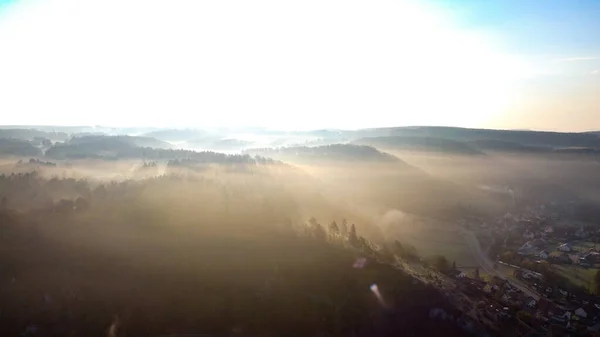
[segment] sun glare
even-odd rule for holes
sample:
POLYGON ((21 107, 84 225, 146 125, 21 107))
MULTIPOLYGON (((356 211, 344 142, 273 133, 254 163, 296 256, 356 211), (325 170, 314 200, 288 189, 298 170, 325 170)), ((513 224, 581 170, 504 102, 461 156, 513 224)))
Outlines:
POLYGON ((511 85, 522 73, 523 65, 498 51, 497 46, 483 35, 457 29, 444 11, 412 1, 252 1, 114 1, 39 0, 18 2, 6 10, 0 24, 0 72, 1 110, 10 112, 5 123, 91 124, 99 121, 111 125, 169 125, 173 126, 258 125, 291 129, 321 127, 353 128, 386 125, 479 125, 502 111, 511 98, 511 85))

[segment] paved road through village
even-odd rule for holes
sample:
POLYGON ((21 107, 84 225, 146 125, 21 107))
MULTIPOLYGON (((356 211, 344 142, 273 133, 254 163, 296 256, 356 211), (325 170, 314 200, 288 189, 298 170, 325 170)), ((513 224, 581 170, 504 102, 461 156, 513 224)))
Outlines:
MULTIPOLYGON (((508 280, 507 276, 500 271, 494 268, 494 264, 489 258, 487 254, 482 250, 478 240, 473 232, 465 229, 461 227, 460 233, 465 240, 471 251, 473 255, 477 260, 482 269, 486 271, 488 274, 497 276, 505 280, 508 280)), ((508 281, 515 287, 519 289, 528 295, 533 297, 536 301, 540 299, 540 295, 530 289, 523 283, 517 280, 511 279, 508 281)))

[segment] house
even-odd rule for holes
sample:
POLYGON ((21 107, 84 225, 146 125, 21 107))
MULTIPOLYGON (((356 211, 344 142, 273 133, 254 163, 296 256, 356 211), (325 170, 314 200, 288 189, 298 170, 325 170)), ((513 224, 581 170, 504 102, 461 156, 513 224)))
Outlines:
POLYGON ((589 303, 582 305, 581 309, 585 312, 587 316, 585 317, 591 320, 597 321, 600 315, 600 310, 598 305, 593 303, 589 303))
POLYGON ((539 257, 544 260, 548 259, 549 255, 549 254, 546 250, 540 252, 539 257))
POLYGON ((561 245, 556 249, 562 252, 571 252, 573 249, 571 244, 567 243, 561 245))
POLYGON ((527 231, 523 234, 523 238, 527 240, 531 240, 534 239, 535 236, 534 233, 527 231))
POLYGON ((535 253, 539 249, 537 244, 538 244, 537 240, 530 240, 521 246, 518 250, 518 254, 523 255, 530 255, 535 253))
POLYGON ((532 308, 535 308, 536 304, 537 303, 535 299, 531 298, 526 302, 526 305, 532 308))
POLYGON ((600 262, 600 253, 594 251, 590 251, 584 254, 579 257, 579 262, 581 263, 594 264, 598 263, 599 260, 600 262))
POLYGON ((458 278, 456 279, 466 278, 467 276, 467 274, 463 271, 457 269, 453 269, 448 272, 448 275, 451 277, 458 278))
POLYGON ((521 275, 523 279, 543 279, 543 275, 539 273, 529 270, 524 269, 522 270, 521 271, 521 275))
POLYGON ((587 314, 585 310, 584 309, 580 307, 581 308, 578 308, 574 311, 575 315, 576 315, 583 318, 587 318, 587 314))
POLYGON ((554 229, 552 227, 548 227, 546 228, 545 228, 544 232, 549 234, 554 232, 554 229))

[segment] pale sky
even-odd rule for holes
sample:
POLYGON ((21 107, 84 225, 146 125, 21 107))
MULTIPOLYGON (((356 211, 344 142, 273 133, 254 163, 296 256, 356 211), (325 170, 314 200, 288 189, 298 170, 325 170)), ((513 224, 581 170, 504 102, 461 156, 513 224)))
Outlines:
POLYGON ((591 1, 572 1, 486 0, 425 1, 407 0, 168 0, 0 0, 0 125, 29 124, 192 127, 213 126, 261 126, 285 129, 378 127, 385 126, 430 125, 572 131, 600 129, 600 5, 591 1))

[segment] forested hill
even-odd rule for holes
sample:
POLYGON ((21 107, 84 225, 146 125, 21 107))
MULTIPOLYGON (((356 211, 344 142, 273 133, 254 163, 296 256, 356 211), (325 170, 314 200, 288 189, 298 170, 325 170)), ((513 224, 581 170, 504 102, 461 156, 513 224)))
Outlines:
POLYGON ((557 132, 481 129, 474 129, 451 127, 402 127, 390 128, 362 129, 350 131, 333 131, 328 134, 332 137, 339 137, 340 133, 344 136, 349 138, 356 139, 367 137, 391 137, 396 136, 429 137, 446 139, 463 142, 491 140, 516 143, 533 146, 558 147, 579 147, 600 148, 600 136, 598 132, 580 133, 565 133, 557 132))
POLYGON ((353 142, 355 144, 368 145, 380 148, 387 148, 401 150, 450 153, 450 154, 473 155, 484 155, 484 153, 464 142, 461 142, 446 138, 422 136, 391 136, 387 137, 371 137, 361 138, 353 142))
POLYGON ((158 140, 150 137, 134 136, 108 136, 99 134, 97 135, 81 135, 71 138, 67 143, 70 145, 85 147, 113 147, 125 146, 144 147, 148 147, 166 149, 173 148, 173 145, 167 142, 158 140))
POLYGON ((387 153, 378 150, 370 146, 347 144, 333 144, 324 146, 308 147, 304 146, 300 147, 287 147, 273 148, 251 149, 244 151, 244 153, 269 157, 284 160, 309 161, 354 161, 400 163, 404 163, 400 159, 387 153))
POLYGON ((220 163, 224 164, 231 163, 275 163, 262 158, 256 159, 246 155, 230 155, 208 151, 198 152, 188 150, 164 149, 138 146, 138 144, 161 142, 156 140, 150 141, 146 138, 142 137, 114 136, 87 136, 74 138, 67 142, 56 144, 46 151, 46 156, 50 158, 61 159, 74 159, 95 158, 112 160, 123 159, 132 159, 159 160, 163 161, 184 159, 194 161, 200 163, 220 163))
POLYGON ((567 133, 524 131, 492 130, 434 127, 418 127, 416 128, 395 128, 359 130, 350 133, 346 136, 356 138, 353 143, 400 150, 442 152, 451 154, 474 155, 482 155, 489 151, 543 153, 600 154, 600 133, 567 133))
POLYGON ((42 151, 38 148, 34 146, 29 142, 24 140, 14 139, 4 139, 0 138, 0 155, 19 156, 38 156, 42 154, 42 151))
POLYGON ((2 316, 0 330, 7 336, 18 336, 29 326, 35 325, 39 336, 103 336, 118 316, 119 321, 118 336, 156 336, 178 334, 197 334, 209 336, 398 336, 410 331, 411 336, 469 336, 462 328, 465 318, 434 288, 393 267, 395 250, 377 247, 361 236, 361 231, 339 218, 339 224, 324 225, 314 218, 304 224, 289 220, 295 206, 287 201, 288 189, 264 187, 267 180, 248 185, 230 194, 232 179, 204 179, 188 180, 172 177, 109 184, 86 190, 87 182, 68 179, 48 180, 30 175, 0 179, 0 191, 22 191, 16 184, 49 185, 48 192, 71 188, 82 195, 75 200, 50 201, 44 209, 26 212, 12 210, 14 193, 5 193, 0 210, 1 279, 0 286, 2 316), (430 315, 441 310, 454 318, 446 320, 430 315), (384 299, 382 304, 370 289, 374 283, 384 299), (353 267, 358 258, 366 258, 366 265, 353 267))

